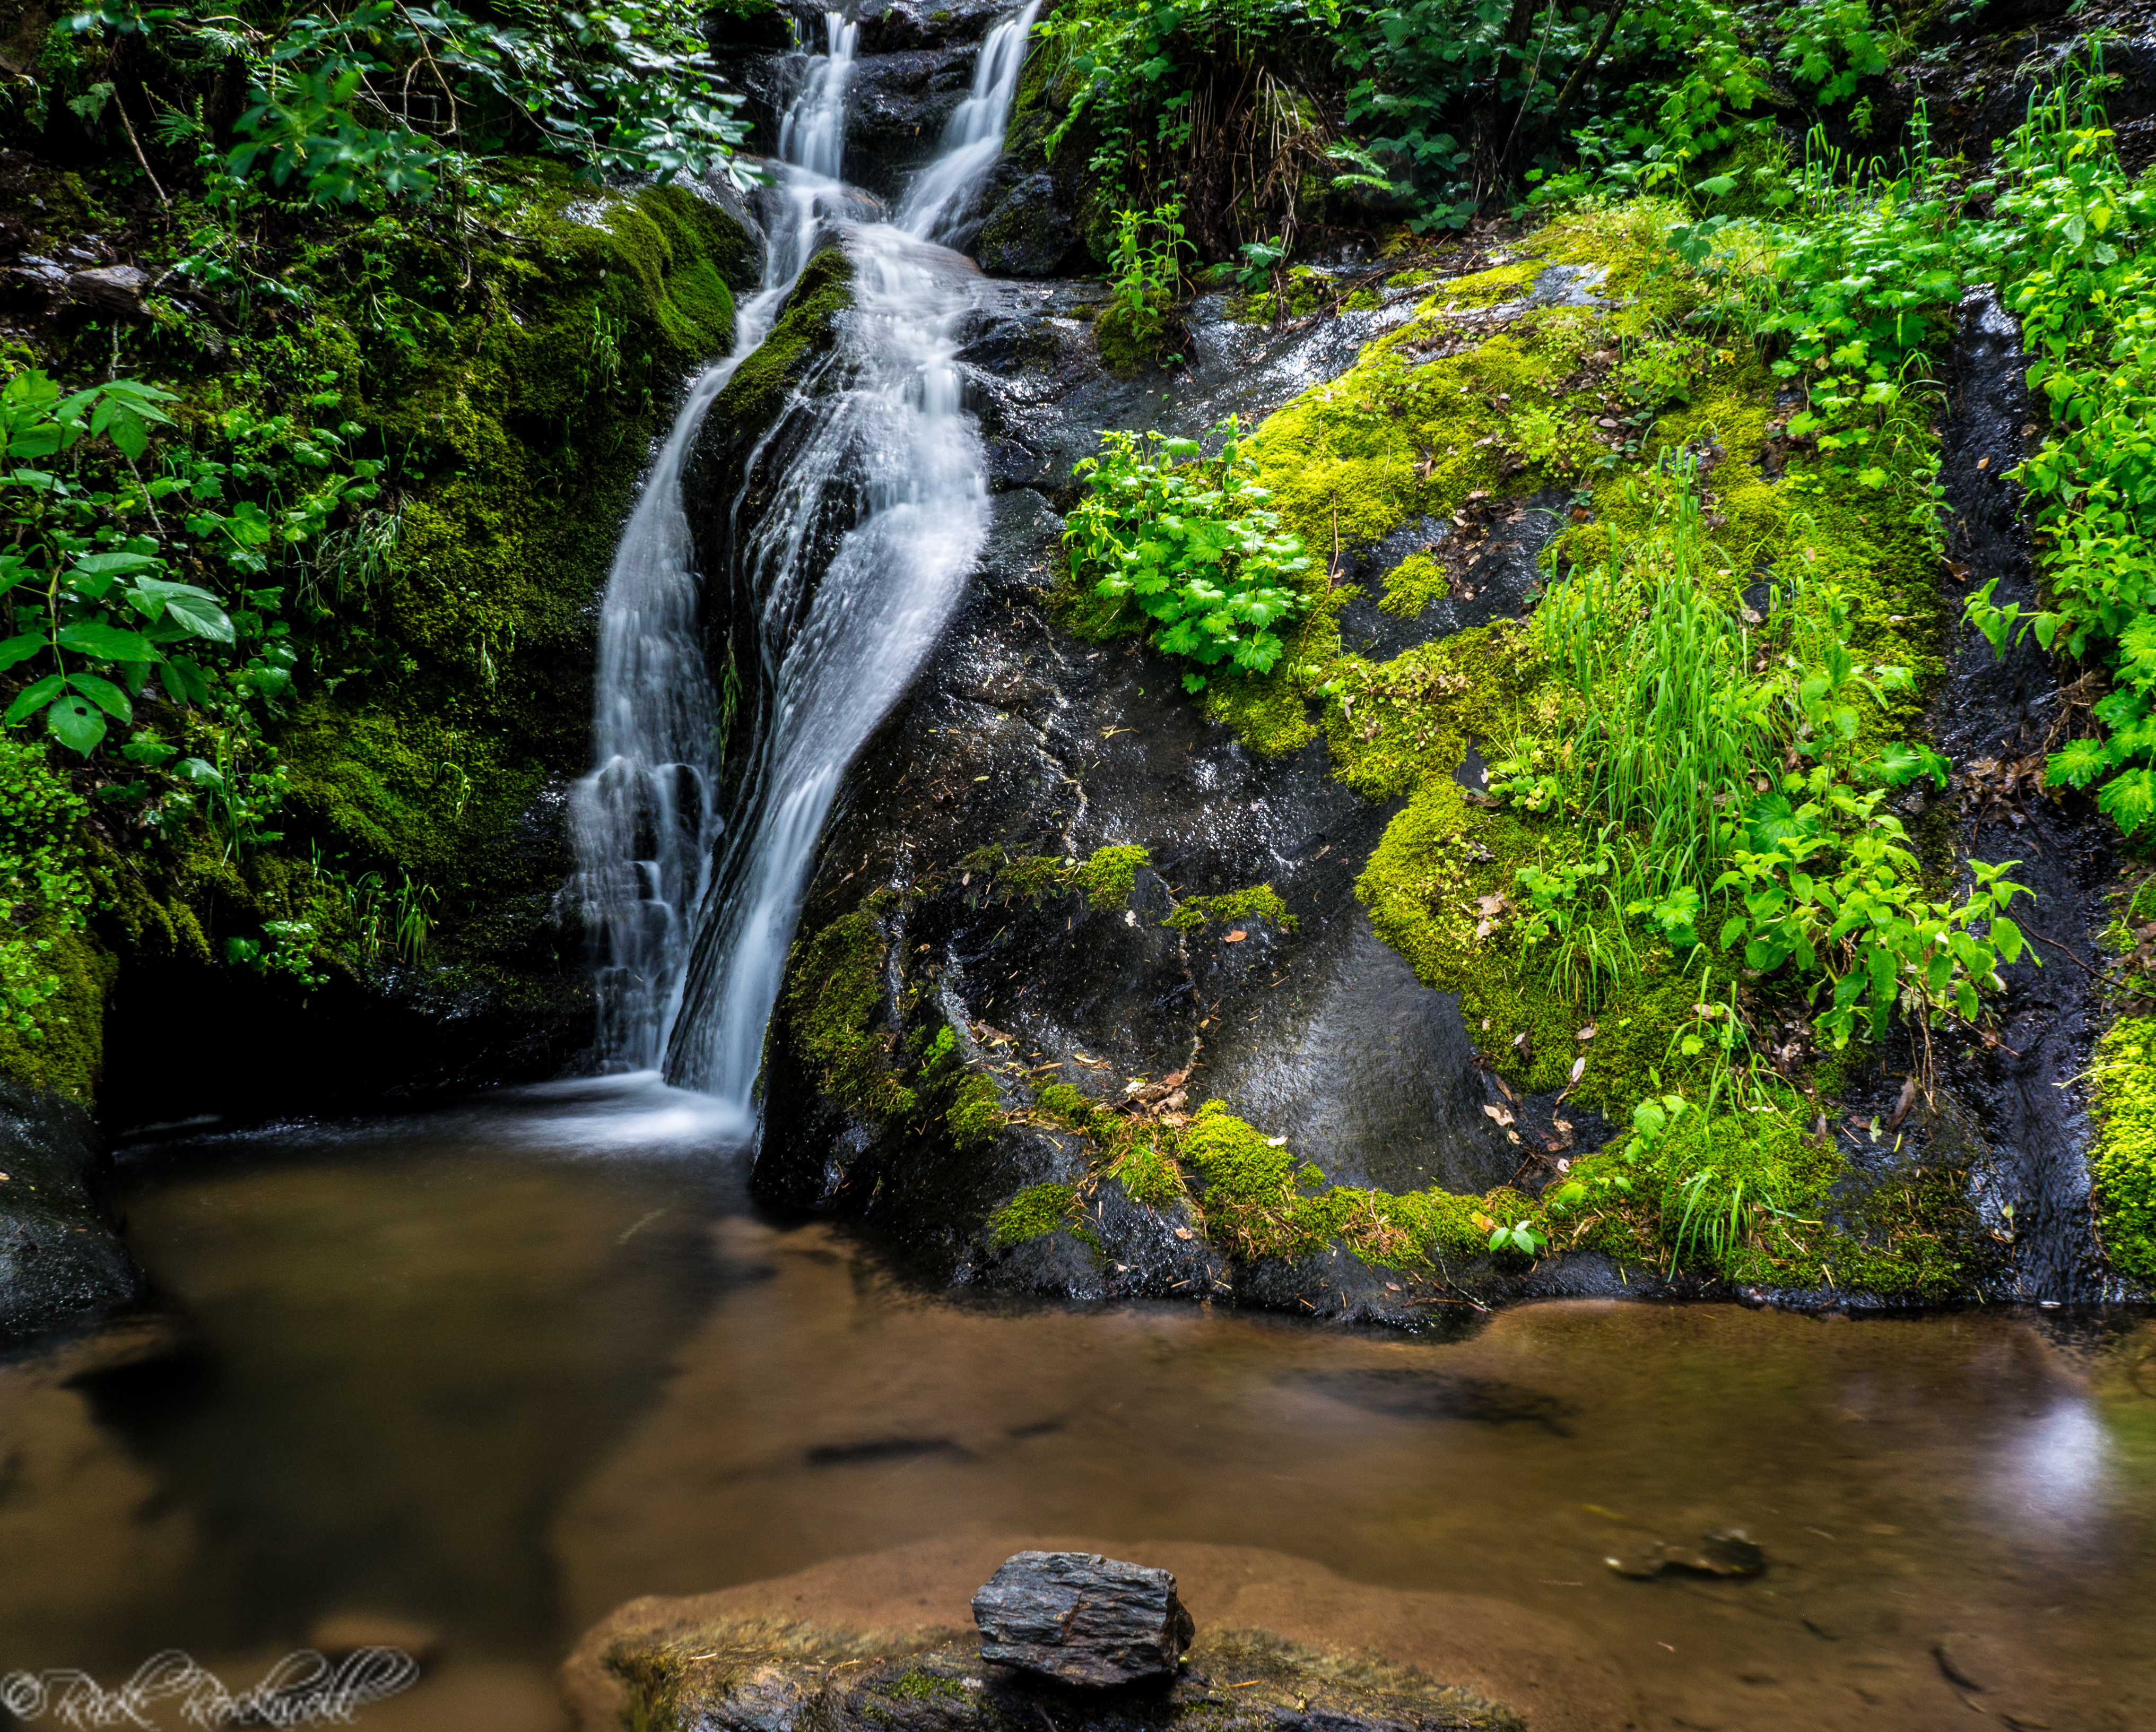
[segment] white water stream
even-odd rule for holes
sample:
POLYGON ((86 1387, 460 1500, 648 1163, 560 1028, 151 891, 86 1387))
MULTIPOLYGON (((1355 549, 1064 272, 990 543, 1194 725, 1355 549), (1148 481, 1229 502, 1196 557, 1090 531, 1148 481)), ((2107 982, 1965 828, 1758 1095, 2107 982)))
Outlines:
POLYGON ((617 1070, 665 1066, 670 1079, 710 1092, 747 1119, 765 1030, 824 819, 846 766, 910 681, 950 615, 984 539, 987 501, 977 429, 963 406, 956 352, 960 321, 983 301, 985 283, 971 264, 937 243, 954 231, 1000 148, 1037 0, 983 42, 973 87, 891 223, 857 220, 865 206, 840 181, 846 90, 858 27, 829 13, 825 54, 811 60, 785 121, 764 290, 741 308, 736 351, 696 381, 624 535, 605 594, 592 773, 575 790, 576 896, 596 938, 602 1055, 617 1070), (718 811, 721 712, 707 671, 681 471, 704 413, 768 327, 823 232, 834 230, 854 263, 853 307, 839 344, 813 368, 747 467, 768 455, 783 465, 775 489, 740 534, 732 569, 708 579, 731 586, 737 619, 755 617, 761 664, 742 674, 768 681, 771 719, 741 780, 731 827, 718 811), (850 523, 826 564, 819 552, 834 517, 850 523))

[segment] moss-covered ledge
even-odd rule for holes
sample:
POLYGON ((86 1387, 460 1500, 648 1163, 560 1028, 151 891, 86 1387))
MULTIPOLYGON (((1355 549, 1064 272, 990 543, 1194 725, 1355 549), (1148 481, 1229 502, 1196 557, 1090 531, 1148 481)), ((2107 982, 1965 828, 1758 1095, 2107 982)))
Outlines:
MULTIPOLYGON (((247 328, 213 355, 157 349, 133 371, 181 393, 176 411, 187 436, 215 440, 225 425, 295 427, 254 450, 257 462, 305 464, 306 418, 341 423, 347 449, 383 464, 382 491, 312 563, 329 575, 290 618, 299 655, 290 693, 270 707, 252 778, 276 799, 237 840, 207 816, 141 829, 99 803, 47 832, 86 893, 69 915, 50 899, 18 937, 59 987, 0 1034, 0 1068, 128 1119, 218 1105, 274 1111, 280 1083, 315 1099, 554 1072, 589 1037, 581 937, 552 906, 569 866, 563 790, 588 765, 597 599, 648 456, 696 370, 732 345, 737 293, 757 281, 756 239, 717 203, 681 185, 617 190, 574 183, 557 164, 516 163, 500 171, 494 209, 459 229, 422 213, 358 212, 299 227, 277 244, 291 311, 247 328), (193 1065, 168 1026, 183 1005, 251 1054, 244 1099, 205 1098, 211 1082, 243 1072, 193 1065), (232 941, 264 947, 268 922, 311 927, 314 984, 227 959, 232 941), (324 1064, 337 1050, 367 1052, 366 1064, 324 1064), (105 1067, 105 1048, 126 1050, 125 1066, 105 1067)), ((144 700, 136 722, 187 751, 207 752, 187 714, 144 700)), ((38 360, 64 378, 77 359, 63 348, 38 360)), ((93 225, 96 209, 47 203, 93 225)))

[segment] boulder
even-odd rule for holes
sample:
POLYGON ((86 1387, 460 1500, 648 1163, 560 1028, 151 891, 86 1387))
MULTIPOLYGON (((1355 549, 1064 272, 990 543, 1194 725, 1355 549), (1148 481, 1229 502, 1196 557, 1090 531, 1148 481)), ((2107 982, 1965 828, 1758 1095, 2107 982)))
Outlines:
POLYGON ((142 298, 151 280, 147 274, 137 267, 122 265, 75 270, 68 279, 68 290, 74 300, 95 311, 116 316, 137 316, 143 312, 142 298))
POLYGON ((1086 1553, 1024 1551, 1009 1558, 974 1596, 972 1610, 982 1633, 982 1658, 1070 1685, 1107 1688, 1173 1677, 1194 1633, 1194 1622, 1176 1596, 1174 1577, 1169 1572, 1086 1553))
POLYGON ((1525 1732, 1526 1721, 1500 1703, 1408 1668, 1295 1644, 1261 1631, 1209 1632, 1179 1674, 1157 1691, 1110 1693, 1079 1690, 983 1663, 979 1653, 946 1629, 857 1631, 769 1617, 683 1616, 695 1602, 656 1599, 634 1601, 588 1634, 563 1669, 562 1687, 577 1732, 618 1732, 624 1724, 728 1732, 1525 1732))
POLYGON ((1045 172, 1037 172, 1020 180, 994 203, 979 229, 974 248, 977 260, 988 275, 1003 277, 1046 278, 1084 262, 1073 219, 1060 198, 1053 180, 1045 172))
POLYGON ((0 1077, 0 1342, 117 1309, 139 1297, 143 1277, 116 1232, 100 1191, 100 1166, 89 1115, 81 1107, 49 1091, 0 1077))

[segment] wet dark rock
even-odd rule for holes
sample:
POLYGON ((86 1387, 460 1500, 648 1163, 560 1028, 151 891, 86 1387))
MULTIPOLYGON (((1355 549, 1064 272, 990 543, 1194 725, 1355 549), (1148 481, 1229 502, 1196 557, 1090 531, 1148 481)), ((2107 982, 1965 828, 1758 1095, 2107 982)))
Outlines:
MULTIPOLYGON (((1181 1077, 1184 1113, 1214 1097, 1342 1185, 1479 1193, 1508 1181, 1533 1190, 1556 1169, 1532 1157, 1544 1148, 1594 1149, 1609 1133, 1596 1114, 1502 1093, 1449 995, 1428 989, 1373 930, 1353 886, 1393 811, 1337 782, 1322 738, 1283 758, 1261 758, 1182 693, 1179 668, 1130 640, 1088 645, 1058 628, 1045 605, 1064 568, 1057 502, 1101 424, 1199 430, 1230 408, 1260 415, 1349 359, 1387 310, 1278 331, 1229 321, 1218 296, 1193 317, 1198 364, 1168 381, 1121 382, 1104 372, 1081 312, 1100 303, 1095 285, 997 285, 962 354, 985 421, 990 472, 1004 481, 973 589, 911 692, 871 740, 840 786, 801 919, 802 941, 867 912, 886 990, 871 1025, 898 1063, 916 1027, 948 1025, 970 1070, 994 1076, 1001 1108, 1019 1121, 970 1150, 867 1117, 829 1092, 783 1000, 766 1044, 764 1118, 752 1182, 771 1201, 867 1219, 938 1278, 1073 1297, 1224 1295, 1305 1313, 1429 1326, 1480 1293, 1639 1291, 1607 1257, 1502 1269, 1486 1255, 1435 1274, 1385 1272, 1333 1251, 1231 1266, 1183 1214, 1133 1201, 1116 1182, 1090 1185, 1067 1229, 998 1246, 982 1231, 989 1210, 1028 1185, 1077 1186, 1089 1176, 1087 1140, 1036 1113, 1011 1063, 1116 1110, 1152 1079, 1181 1077), (1127 904, 1011 894, 976 852, 1081 861, 1105 845, 1146 848, 1127 904), (1255 917, 1184 931, 1163 924, 1188 897, 1270 884, 1296 924, 1255 917), (868 907, 880 886, 902 892, 868 907)), ((1458 548, 1485 556, 1457 594, 1427 607, 1412 628, 1427 636, 1522 609, 1555 502, 1496 501, 1458 548)), ((1348 547, 1347 557, 1379 571, 1398 549, 1348 547)), ((708 436, 752 445, 760 435, 746 424, 708 436)), ((706 557, 716 569, 723 527, 714 515, 706 557)))
MULTIPOLYGON (((1261 759, 1184 697, 1176 667, 1131 643, 1092 647, 1062 635, 1041 608, 1060 564, 1059 521, 1037 494, 998 496, 988 572, 915 693, 873 740, 841 789, 801 925, 805 937, 844 913, 879 883, 933 881, 933 889, 881 917, 897 991, 926 994, 974 1059, 995 1057, 983 1028, 1012 1036, 1020 1056, 1109 1103, 1130 1079, 1190 1070, 1192 1102, 1217 1096, 1255 1124, 1294 1132, 1296 1149, 1337 1182, 1481 1191, 1513 1175, 1522 1155, 1483 1108, 1501 1099, 1460 1022, 1455 998, 1426 989, 1371 930, 1353 884, 1390 813, 1335 781, 1322 738, 1284 758, 1261 759), (1131 842, 1151 851, 1127 906, 1093 908, 1081 897, 1030 901, 968 877, 963 861, 981 847, 1082 860, 1100 846, 1131 842), (1270 882, 1300 923, 1293 933, 1257 918, 1186 933, 1161 924, 1183 898, 1270 882)), ((1039 1123, 1005 1133, 993 1150, 963 1158, 855 1119, 821 1090, 780 1017, 767 1051, 767 1115, 753 1183, 774 1200, 867 1215, 932 1266, 963 1278, 1087 1296, 1219 1291, 1222 1273, 1202 1239, 1101 1186, 1088 1221, 1097 1256, 1070 1241, 978 1257, 966 1251, 969 1218, 1026 1184, 1075 1183, 1086 1171, 1081 1139, 1039 1123)), ((1288 1273, 1286 1303, 1334 1293, 1322 1269, 1288 1273)), ((1414 1315, 1406 1287, 1376 1284, 1369 1299, 1414 1315)))
POLYGON ((92 311, 112 316, 134 317, 143 314, 142 297, 151 280, 147 273, 135 266, 123 265, 74 270, 67 279, 68 293, 76 301, 92 311))
POLYGON ((856 60, 847 86, 844 175, 848 180, 882 198, 896 201, 917 171, 935 157, 950 116, 969 90, 979 49, 977 44, 862 56, 856 60))
POLYGON ((2000 968, 2006 989, 1995 1046, 1960 1051, 1947 1073, 1945 1098, 1918 1118, 1923 1138, 1958 1145, 1978 1205, 2005 1245, 2004 1268, 1983 1284, 1999 1297, 2093 1300, 2104 1290, 2090 1234, 2087 1154, 2093 1138, 2081 1085, 2102 1015, 2093 971, 2103 964, 2096 939, 2109 916, 2104 897, 2115 881, 2115 833, 2084 795, 2054 800, 2033 788, 2064 698, 2057 662, 2029 635, 2000 657, 1960 614, 1967 596, 1995 578, 1994 603, 2034 610, 2038 588, 2021 512, 2021 489, 2005 477, 2033 447, 2036 425, 2017 327, 1990 290, 1975 291, 1963 303, 1940 470, 1951 515, 1943 609, 1949 622, 1948 676, 1931 712, 1938 747, 1953 762, 1962 851, 1971 859, 2020 861, 2011 876, 2035 892, 2035 901, 2016 902, 2017 920, 2035 938, 2020 962, 2000 968))
POLYGON ((690 1732, 1525 1732, 1526 1722, 1503 1705, 1417 1671, 1291 1643, 1259 1631, 1207 1632, 1191 1647, 1179 1672, 1145 1688, 1075 1688, 984 1661, 974 1642, 952 1631, 863 1632, 777 1620, 698 1616, 692 1602, 642 1600, 625 1606, 585 1636, 562 1673, 577 1732, 614 1732, 621 1724, 672 1725, 690 1732))
POLYGON ((1174 1575, 1167 1572, 1086 1553, 1025 1551, 1009 1558, 974 1596, 972 1611, 982 1634, 982 1659, 1068 1685, 1098 1688, 1117 1687, 1173 1677, 1194 1634, 1194 1622, 1176 1596, 1174 1575))
POLYGON ((860 25, 860 53, 877 55, 978 41, 1012 8, 1005 0, 867 0, 855 13, 860 25))
POLYGON ((142 1275, 123 1245, 104 1200, 101 1162, 89 1116, 82 1108, 49 1091, 0 1077, 0 1342, 109 1313, 136 1300, 143 1288, 142 1275))
POLYGON ((439 957, 420 967, 389 956, 359 974, 338 973, 312 994, 229 969, 205 971, 185 955, 136 955, 119 976, 105 1013, 106 1050, 129 1054, 128 1064, 109 1070, 100 1087, 100 1118, 121 1132, 202 1113, 246 1123, 282 1113, 336 1112, 386 1099, 409 1101, 470 1088, 554 1077, 588 1066, 595 1021, 583 933, 556 908, 555 893, 571 870, 566 776, 543 783, 499 845, 494 864, 511 879, 459 925, 456 958, 439 957), (172 1005, 180 1001, 249 1053, 254 1062, 242 1069, 201 1066, 185 1044, 169 1039, 172 1005))
POLYGON ((1082 251, 1074 218, 1063 202, 1051 177, 1044 170, 1015 179, 1010 185, 996 188, 980 219, 971 249, 985 272, 1001 277, 1045 278, 1082 265, 1082 251))

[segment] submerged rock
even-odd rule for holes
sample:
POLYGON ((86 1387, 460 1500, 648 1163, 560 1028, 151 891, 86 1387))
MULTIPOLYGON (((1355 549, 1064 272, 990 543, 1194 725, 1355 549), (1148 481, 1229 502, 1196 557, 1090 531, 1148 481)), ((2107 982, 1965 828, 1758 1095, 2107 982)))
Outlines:
POLYGON ((1525 1732, 1527 1722, 1501 1704, 1410 1669, 1293 1644, 1262 1632, 1222 1632, 1199 1640, 1173 1679, 1152 1690, 1077 1690, 985 1663, 971 1642, 944 1630, 859 1632, 778 1619, 680 1620, 670 1601, 634 1601, 585 1637, 563 1672, 577 1732, 616 1732, 622 1724, 691 1732, 1041 1732, 1044 1724, 1059 1732, 1525 1732))
POLYGON ((1748 1577, 1759 1574, 1765 1567, 1765 1552, 1740 1529, 1706 1533, 1698 1549, 1656 1541, 1648 1542, 1630 1553, 1606 1557, 1604 1562, 1616 1573, 1637 1579, 1650 1579, 1671 1570, 1717 1577, 1748 1577))
POLYGON ((1085 1553, 1025 1551, 1009 1558, 974 1597, 973 1610, 983 1635, 982 1658, 1070 1685, 1102 1688, 1173 1677, 1195 1632, 1193 1621, 1176 1595, 1175 1579, 1169 1572, 1085 1553))

